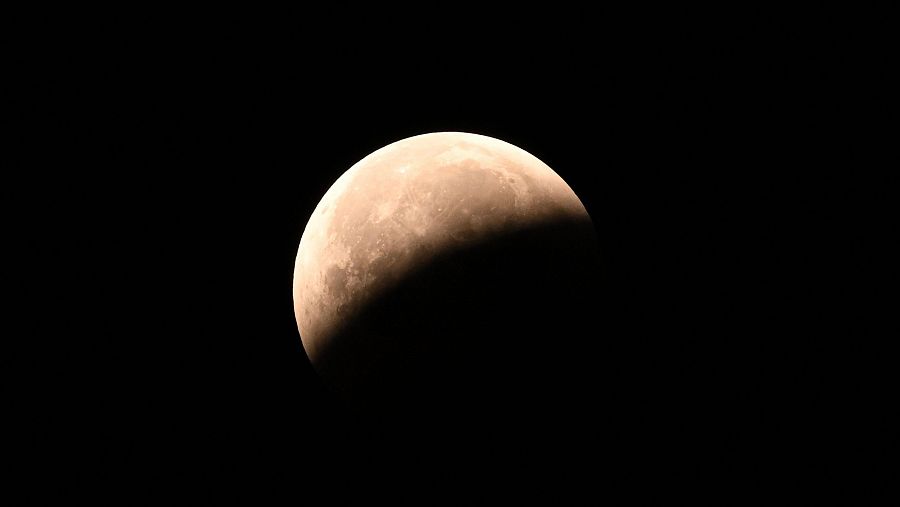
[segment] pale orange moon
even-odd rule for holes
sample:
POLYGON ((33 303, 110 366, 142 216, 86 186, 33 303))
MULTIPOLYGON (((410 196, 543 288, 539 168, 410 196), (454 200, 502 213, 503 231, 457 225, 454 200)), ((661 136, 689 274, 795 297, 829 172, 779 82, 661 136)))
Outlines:
POLYGON ((585 208, 567 183, 542 161, 516 146, 487 136, 457 132, 442 132, 421 135, 397 141, 372 153, 347 170, 330 188, 315 209, 302 235, 295 265, 293 285, 294 310, 303 345, 314 367, 345 321, 385 289, 398 282, 408 273, 441 252, 475 242, 499 232, 559 218, 589 219, 585 208))

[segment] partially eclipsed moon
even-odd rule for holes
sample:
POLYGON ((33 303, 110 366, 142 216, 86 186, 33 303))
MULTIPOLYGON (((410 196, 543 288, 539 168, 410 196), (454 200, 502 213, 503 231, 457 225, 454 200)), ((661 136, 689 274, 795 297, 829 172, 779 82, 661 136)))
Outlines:
POLYGON ((558 220, 590 222, 586 210, 570 187, 550 167, 520 148, 493 138, 469 133, 447 132, 426 134, 404 139, 379 149, 352 166, 330 187, 313 213, 303 233, 296 260, 293 285, 294 309, 303 345, 313 365, 319 369, 322 357, 343 338, 342 331, 368 306, 437 256, 477 244, 508 232, 558 220))

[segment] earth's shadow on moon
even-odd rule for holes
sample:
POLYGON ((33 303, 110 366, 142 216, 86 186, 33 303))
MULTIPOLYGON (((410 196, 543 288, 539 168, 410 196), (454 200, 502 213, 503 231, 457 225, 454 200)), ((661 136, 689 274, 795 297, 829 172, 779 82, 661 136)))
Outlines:
POLYGON ((578 476, 560 462, 594 448, 592 414, 596 413, 604 344, 596 329, 601 310, 597 298, 603 278, 596 234, 589 218, 561 218, 494 235, 475 244, 441 254, 374 299, 346 322, 316 363, 318 372, 345 402, 361 427, 378 435, 377 441, 396 455, 405 453, 421 465, 396 471, 400 474, 428 474, 462 458, 467 462, 467 477, 487 477, 499 466, 520 480, 547 480, 554 474, 567 474, 566 482, 578 476))

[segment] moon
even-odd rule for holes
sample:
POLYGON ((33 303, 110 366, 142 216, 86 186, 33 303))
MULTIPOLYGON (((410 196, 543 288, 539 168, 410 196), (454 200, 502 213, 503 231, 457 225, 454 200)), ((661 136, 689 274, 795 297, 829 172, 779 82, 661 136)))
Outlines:
POLYGON ((459 132, 440 132, 415 136, 389 144, 360 160, 336 180, 317 205, 302 234, 295 264, 293 284, 294 310, 302 344, 314 368, 337 390, 365 400, 435 382, 437 376, 457 376, 464 363, 470 372, 481 372, 480 380, 507 378, 517 373, 504 366, 511 349, 529 347, 552 351, 567 339, 549 337, 571 320, 571 305, 558 303, 585 287, 597 270, 597 241, 585 207, 566 182, 541 160, 512 144, 486 136, 459 132), (506 312, 502 319, 486 308, 506 312), (512 333, 519 345, 508 341, 512 333))

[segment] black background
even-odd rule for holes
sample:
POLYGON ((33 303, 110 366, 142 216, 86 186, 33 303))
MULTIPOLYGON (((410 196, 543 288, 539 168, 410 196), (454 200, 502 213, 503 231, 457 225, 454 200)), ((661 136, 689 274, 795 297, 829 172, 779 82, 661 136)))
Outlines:
MULTIPOLYGON (((63 30, 27 30, 10 38, 18 92, 10 146, 22 148, 4 182, 13 257, 6 272, 17 301, 25 301, 24 332, 4 344, 13 416, 23 423, 12 438, 27 450, 11 468, 42 480, 28 494, 88 498, 99 504, 160 504, 172 499, 247 504, 273 501, 359 503, 380 499, 432 503, 446 492, 413 485, 389 471, 391 459, 321 385, 303 352, 293 315, 291 280, 295 251, 308 216, 332 182, 361 157, 390 142, 429 131, 462 130, 499 138, 526 149, 556 170, 578 194, 594 220, 608 275, 596 295, 595 323, 587 334, 617 357, 597 357, 608 379, 585 404, 610 417, 597 431, 576 492, 587 503, 734 501, 778 495, 797 500, 878 495, 887 483, 875 459, 847 458, 863 451, 881 452, 886 426, 872 410, 882 373, 863 358, 875 331, 858 307, 834 303, 863 293, 852 282, 868 277, 866 259, 873 240, 853 217, 872 202, 860 194, 875 183, 855 179, 866 147, 835 132, 871 98, 845 87, 848 74, 863 81, 879 77, 879 62, 862 61, 836 28, 840 14, 807 13, 793 18, 774 14, 645 10, 460 16, 463 6, 445 6, 390 25, 375 13, 354 11, 87 16, 92 21, 63 30), (853 490, 845 482, 852 473, 876 478, 873 489, 853 490)), ((461 462, 458 475, 438 483, 471 494, 461 462)))

